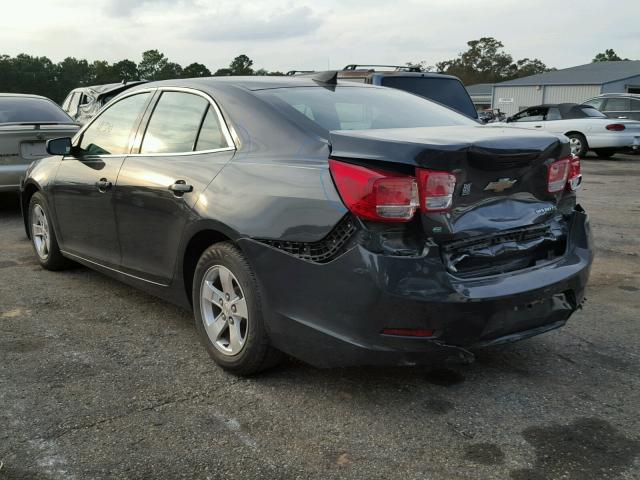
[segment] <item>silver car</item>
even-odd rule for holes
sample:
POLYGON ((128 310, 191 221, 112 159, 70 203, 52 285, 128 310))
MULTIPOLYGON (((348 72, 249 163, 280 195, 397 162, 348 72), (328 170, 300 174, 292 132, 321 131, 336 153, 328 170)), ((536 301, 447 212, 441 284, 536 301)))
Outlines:
POLYGON ((47 155, 45 148, 46 140, 54 138, 73 136, 80 126, 56 104, 46 97, 34 95, 0 93, 0 191, 19 191, 20 180, 30 163, 47 155))

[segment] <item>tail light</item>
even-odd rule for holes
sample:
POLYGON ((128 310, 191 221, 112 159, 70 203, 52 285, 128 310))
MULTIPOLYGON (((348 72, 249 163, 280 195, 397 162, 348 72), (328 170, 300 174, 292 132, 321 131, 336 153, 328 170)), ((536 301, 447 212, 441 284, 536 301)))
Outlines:
POLYGON ((414 177, 346 163, 331 159, 329 163, 332 176, 344 203, 351 212, 360 217, 368 220, 394 222, 406 222, 412 218, 419 204, 417 183, 414 177))
POLYGON ((569 157, 556 161, 548 166, 548 184, 547 189, 549 193, 556 193, 564 190, 566 186, 570 168, 570 163, 573 157, 569 157))
POLYGON ((574 154, 570 160, 568 176, 568 180, 567 184, 570 190, 574 191, 578 189, 582 181, 580 158, 574 154))
POLYGON ((420 195, 420 204, 423 212, 439 212, 447 210, 451 207, 456 181, 456 176, 448 172, 438 171, 416 168, 420 195))
POLYGON ((621 131, 625 130, 625 125, 623 124, 610 124, 605 126, 606 129, 612 131, 621 131))

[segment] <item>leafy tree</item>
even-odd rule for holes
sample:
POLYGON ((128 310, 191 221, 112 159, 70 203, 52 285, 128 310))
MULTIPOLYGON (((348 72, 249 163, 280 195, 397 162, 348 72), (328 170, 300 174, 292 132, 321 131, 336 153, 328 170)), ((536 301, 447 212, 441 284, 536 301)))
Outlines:
POLYGON ((597 54, 592 61, 592 63, 598 62, 609 61, 628 61, 628 58, 622 58, 616 54, 616 52, 612 49, 607 49, 603 52, 597 54))
POLYGON ((141 77, 142 78, 148 80, 156 80, 159 73, 160 72, 167 67, 168 61, 164 54, 154 49, 143 52, 142 59, 138 65, 138 71, 141 77))
POLYGON ((253 62, 247 55, 241 54, 233 59, 233 60, 229 66, 229 70, 231 71, 231 75, 253 75, 254 72, 252 68, 253 62))
POLYGON ((139 79, 140 75, 136 63, 127 59, 125 59, 120 61, 113 64, 112 67, 115 76, 121 81, 130 81, 139 79))
POLYGON ((233 74, 231 69, 229 68, 222 68, 215 71, 214 76, 229 76, 233 74))
POLYGON ((91 83, 98 85, 100 84, 113 83, 118 82, 118 78, 116 73, 108 62, 103 60, 96 60, 90 65, 91 79, 91 83))
POLYGON ((459 54, 457 58, 443 61, 436 64, 437 70, 457 76, 467 85, 486 82, 490 83, 503 81, 519 77, 548 71, 546 65, 538 59, 531 59, 525 58, 514 62, 511 55, 503 51, 504 44, 492 37, 484 37, 467 42, 468 50, 459 54))
POLYGON ((200 63, 195 62, 185 67, 182 71, 182 76, 186 78, 205 77, 211 76, 211 71, 204 65, 200 63))

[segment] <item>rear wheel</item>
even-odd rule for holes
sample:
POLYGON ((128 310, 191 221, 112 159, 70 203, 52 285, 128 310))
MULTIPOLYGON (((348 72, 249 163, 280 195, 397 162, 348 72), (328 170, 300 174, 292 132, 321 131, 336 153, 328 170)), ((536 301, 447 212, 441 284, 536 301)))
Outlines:
POLYGON ((29 214, 28 218, 32 244, 40 265, 46 269, 51 270, 60 270, 66 268, 73 263, 65 258, 60 251, 55 232, 52 227, 51 220, 50 211, 44 197, 40 192, 35 192, 31 198, 29 204, 29 214))
POLYGON ((615 154, 617 150, 613 149, 595 149, 594 152, 601 158, 609 158, 615 154))
POLYGON ((571 153, 579 157, 583 158, 586 154, 588 150, 588 145, 586 139, 583 134, 577 133, 572 133, 567 135, 570 141, 571 153))
POLYGON ((270 344, 263 317, 260 294, 257 280, 243 254, 233 244, 225 242, 211 246, 202 255, 195 270, 193 289, 193 303, 196 323, 200 336, 210 355, 222 368, 239 375, 249 375, 259 372, 276 364, 281 356, 270 344))

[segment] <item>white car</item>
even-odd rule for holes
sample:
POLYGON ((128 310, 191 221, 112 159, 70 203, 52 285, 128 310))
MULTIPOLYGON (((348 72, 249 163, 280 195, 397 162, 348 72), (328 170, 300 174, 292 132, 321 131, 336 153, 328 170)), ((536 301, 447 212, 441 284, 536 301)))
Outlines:
POLYGON ((541 105, 528 108, 508 118, 499 124, 506 124, 524 128, 545 130, 549 132, 566 135, 570 140, 572 153, 580 157, 584 156, 590 150, 594 151, 600 157, 607 158, 619 151, 640 149, 640 121, 616 119, 611 119, 591 106, 571 103, 541 105))

